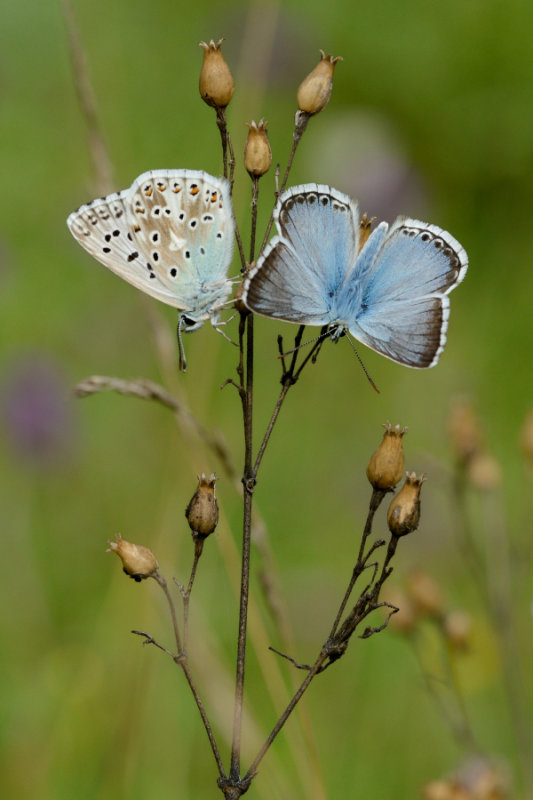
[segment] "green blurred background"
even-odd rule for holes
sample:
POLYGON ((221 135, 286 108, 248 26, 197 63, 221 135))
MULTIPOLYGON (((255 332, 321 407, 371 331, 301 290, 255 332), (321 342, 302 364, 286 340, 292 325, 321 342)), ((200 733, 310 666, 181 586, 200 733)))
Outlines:
MULTIPOLYGON (((452 458, 446 422, 454 397, 471 396, 502 474, 501 492, 471 499, 472 520, 489 565, 497 576, 502 535, 520 569, 511 570, 513 620, 525 665, 531 657, 531 477, 524 470, 517 437, 532 403, 532 330, 531 205, 533 181, 532 4, 517 0, 345 2, 182 2, 119 0, 73 3, 114 171, 111 189, 125 188, 145 169, 176 167, 220 172, 220 145, 213 112, 198 99, 199 41, 225 36, 224 52, 235 76, 236 92, 227 114, 237 156, 235 206, 246 237, 250 184, 241 162, 248 121, 266 117, 275 160, 285 164, 290 147, 297 85, 316 63, 319 48, 341 56, 331 103, 310 125, 296 158, 290 183, 321 181, 359 198, 367 213, 391 221, 399 213, 426 219, 452 232, 469 253, 470 273, 453 296, 448 345, 436 370, 413 372, 362 348, 361 356, 382 394, 374 394, 346 343, 327 345, 288 397, 264 461, 255 499, 268 529, 298 660, 312 661, 325 635, 350 569, 370 494, 364 471, 387 419, 410 426, 405 442, 408 469, 428 472, 420 530, 403 542, 396 560, 396 582, 420 565, 441 583, 449 607, 468 609, 474 621, 473 646, 457 667, 474 729, 485 752, 502 756, 517 773, 519 758, 490 620, 453 533, 457 523, 450 485, 452 458)), ((170 660, 128 633, 138 627, 171 644, 165 607, 155 585, 126 581, 115 558, 103 552, 115 533, 154 548, 165 574, 186 581, 193 553, 183 513, 200 471, 217 471, 221 522, 204 555, 191 607, 192 658, 226 755, 236 630, 235 564, 240 532, 240 499, 214 456, 163 407, 111 394, 75 401, 71 387, 87 375, 144 376, 168 386, 209 430, 220 430, 239 469, 242 459, 241 411, 235 390, 218 388, 234 372, 237 351, 208 326, 186 340, 190 371, 178 376, 174 346, 175 311, 151 301, 92 261, 71 237, 64 222, 70 211, 99 193, 91 167, 85 126, 76 97, 61 3, 2 0, 0 65, 2 210, 0 232, 2 607, 1 708, 2 787, 12 798, 214 798, 215 766, 184 680, 170 660)), ((306 703, 323 779, 308 774, 313 748, 302 741, 301 720, 292 720, 265 760, 252 790, 258 798, 418 798, 422 786, 456 766, 465 755, 430 696, 417 658, 405 640, 389 630, 367 641, 353 640, 347 655, 312 686, 306 703)), ((261 554, 253 549, 252 584, 263 623, 253 617, 247 689, 252 715, 246 726, 247 762, 285 704, 291 675, 265 645, 280 643, 260 595, 261 554)), ((263 432, 279 389, 275 323, 257 320, 256 434, 263 432)), ((420 647, 425 668, 439 670, 439 643, 428 629, 420 647)), ((274 190, 272 175, 263 180, 259 230, 264 230, 274 190)), ((531 684, 519 686, 524 708, 531 708, 531 684)), ((382 512, 376 530, 385 533, 382 512)))

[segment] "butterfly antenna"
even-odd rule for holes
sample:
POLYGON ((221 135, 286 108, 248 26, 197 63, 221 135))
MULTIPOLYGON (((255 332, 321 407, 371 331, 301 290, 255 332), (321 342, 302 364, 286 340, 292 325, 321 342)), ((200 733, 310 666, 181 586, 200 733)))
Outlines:
POLYGON ((284 358, 284 357, 294 353, 304 347, 324 339, 328 335, 328 331, 326 330, 316 337, 303 343, 301 343, 296 347, 284 352, 278 356, 278 359, 284 358))
POLYGON ((177 327, 177 339, 178 343, 179 363, 179 371, 186 372, 187 365, 183 343, 182 338, 183 315, 180 314, 177 327))
POLYGON ((357 350, 353 341, 347 333, 346 336, 360 364, 368 380, 375 391, 380 394, 379 390, 372 379, 365 366, 357 350))

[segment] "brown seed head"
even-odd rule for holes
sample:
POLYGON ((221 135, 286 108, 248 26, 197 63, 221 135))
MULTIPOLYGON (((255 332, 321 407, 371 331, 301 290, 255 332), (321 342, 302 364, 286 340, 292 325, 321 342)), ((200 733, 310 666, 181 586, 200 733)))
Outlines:
POLYGON ((199 481, 197 489, 190 501, 185 512, 185 515, 192 532, 193 538, 204 538, 211 534, 216 528, 218 521, 218 506, 215 494, 215 487, 216 477, 213 473, 208 480, 203 472, 198 478, 199 481))
POLYGON ((421 486, 425 479, 424 474, 417 478, 416 474, 407 472, 405 482, 402 488, 393 499, 389 507, 387 517, 387 521, 390 532, 397 537, 405 535, 413 531, 418 527, 420 516, 420 494, 421 486))
POLYGON ((389 626, 393 629, 402 634, 409 634, 415 629, 417 621, 417 612, 411 600, 406 593, 406 592, 396 587, 390 587, 386 593, 385 599, 389 603, 397 607, 398 611, 391 616, 389 622, 389 626))
POLYGON ((334 69, 337 62, 343 60, 340 56, 334 58, 330 55, 327 55, 320 49, 321 59, 315 68, 303 81, 300 85, 297 92, 297 99, 299 110, 310 115, 320 112, 327 104, 332 93, 334 69))
POLYGON ((501 484, 501 470, 500 466, 494 457, 490 454, 486 452, 477 452, 470 459, 467 466, 467 474, 470 484, 475 488, 481 491, 495 491, 501 484))
POLYGON ((220 49, 223 39, 221 39, 216 44, 212 39, 209 43, 203 42, 198 43, 204 49, 203 60, 199 82, 199 89, 202 99, 209 105, 216 108, 225 108, 231 100, 234 90, 234 82, 233 77, 220 49))
POLYGON ((370 235, 371 231, 372 223, 375 221, 376 217, 372 217, 369 219, 366 212, 364 212, 360 219, 359 228, 360 226, 359 237, 359 253, 366 243, 370 235))
POLYGON ((253 121, 248 125, 249 129, 248 135, 245 147, 244 160, 245 168, 251 176, 261 177, 269 170, 272 160, 272 154, 267 132, 267 122, 261 119, 259 123, 253 121))
POLYGON ((148 548, 142 545, 134 544, 123 539, 120 534, 116 534, 116 542, 108 541, 109 546, 105 552, 116 552, 122 562, 124 572, 138 582, 153 575, 157 570, 159 565, 152 551, 148 548))
POLYGON ((445 635, 450 644, 459 650, 467 650, 471 642, 472 620, 470 615, 465 611, 457 610, 446 614, 443 622, 445 635))
POLYGON ((529 411, 524 421, 519 440, 522 451, 527 461, 533 466, 533 411, 529 411))
POLYGON ((448 423, 448 427, 451 439, 452 447, 460 464, 465 464, 478 452, 482 449, 483 437, 478 418, 470 399, 465 397, 460 397, 455 400, 450 412, 448 423))
POLYGON ((447 780, 437 780, 426 784, 423 789, 423 796, 424 800, 456 800, 453 787, 447 780))
POLYGON ((430 616, 441 617, 443 613, 444 605, 444 600, 440 587, 434 579, 426 573, 421 570, 413 570, 409 576, 408 581, 408 592, 413 602, 419 611, 430 616))
POLYGON ((402 443, 402 439, 408 427, 401 428, 399 424, 393 427, 388 421, 384 426, 385 432, 381 443, 371 458, 367 467, 367 477, 374 489, 387 490, 392 490, 404 474, 405 462, 402 443))

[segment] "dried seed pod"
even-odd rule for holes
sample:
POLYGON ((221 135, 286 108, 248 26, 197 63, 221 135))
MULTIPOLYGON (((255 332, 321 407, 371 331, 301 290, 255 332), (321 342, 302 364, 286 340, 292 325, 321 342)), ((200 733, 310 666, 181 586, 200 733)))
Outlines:
POLYGON ((527 461, 531 464, 533 464, 533 411, 529 411, 525 418, 522 429, 520 433, 519 442, 523 453, 527 461))
POLYGON ((389 622, 389 626, 393 629, 402 634, 409 634, 415 629, 417 622, 417 612, 412 601, 404 591, 396 587, 391 587, 387 590, 385 598, 387 602, 397 607, 398 611, 391 616, 389 622))
POLYGON ((425 479, 424 474, 417 478, 416 474, 414 473, 406 473, 406 479, 404 485, 398 493, 393 499, 389 507, 387 517, 387 521, 390 532, 397 537, 405 535, 415 530, 418 526, 420 515, 420 494, 421 486, 425 479))
POLYGON ((389 422, 383 425, 385 432, 381 444, 372 456, 367 467, 367 477, 374 489, 378 490, 392 490, 399 481, 404 473, 405 465, 405 460, 402 443, 402 439, 408 427, 401 428, 399 424, 393 427, 389 422))
POLYGON ((468 462, 467 471, 467 476, 470 483, 473 487, 481 491, 493 491, 499 488, 501 484, 501 469, 499 464, 493 456, 486 452, 479 452, 474 454, 468 462))
POLYGON ((208 480, 203 472, 198 478, 199 482, 196 491, 190 501, 185 512, 185 515, 192 532, 193 538, 205 538, 211 534, 216 528, 218 521, 218 506, 215 493, 215 487, 216 477, 213 473, 208 480))
POLYGON ((320 49, 321 59, 315 68, 303 81, 300 85, 297 91, 297 99, 299 110, 310 115, 318 113, 326 106, 332 93, 334 69, 337 62, 343 60, 340 56, 334 58, 330 55, 327 55, 320 49))
POLYGON ((466 464, 477 453, 481 451, 483 443, 483 437, 479 421, 471 400, 466 397, 460 397, 455 399, 449 415, 448 426, 452 447, 460 464, 466 464))
POLYGON ((376 219, 376 217, 372 217, 369 219, 365 211, 360 218, 359 229, 360 227, 359 236, 359 253, 366 243, 371 233, 372 224, 376 219))
POLYGON ((272 160, 272 153, 267 133, 267 122, 261 119, 259 123, 253 121, 248 125, 249 129, 245 147, 244 160, 245 168, 250 176, 261 177, 269 170, 272 160))
POLYGON ((423 789, 423 796, 424 800, 456 800, 453 786, 446 780, 436 780, 438 781, 433 781, 425 785, 423 789))
POLYGON ((444 631, 447 639, 456 649, 465 651, 469 648, 471 641, 472 621, 471 616, 465 611, 457 610, 447 614, 443 621, 444 631))
POLYGON ((430 576, 421 570, 415 570, 409 575, 408 582, 408 588, 409 594, 413 602, 420 612, 432 616, 438 617, 442 616, 444 609, 444 601, 441 589, 437 582, 430 576))
POLYGON ((221 39, 216 44, 212 39, 209 43, 203 42, 198 43, 204 49, 202 66, 199 81, 199 89, 202 99, 209 105, 215 108, 225 108, 231 100, 234 90, 234 82, 233 77, 220 49, 223 39, 221 39))
POLYGON ((115 542, 111 541, 108 542, 109 546, 105 552, 114 552, 118 555, 122 562, 124 572, 138 582, 146 578, 153 576, 158 569, 158 563, 154 554, 150 549, 142 545, 137 545, 123 539, 121 535, 117 533, 115 542))

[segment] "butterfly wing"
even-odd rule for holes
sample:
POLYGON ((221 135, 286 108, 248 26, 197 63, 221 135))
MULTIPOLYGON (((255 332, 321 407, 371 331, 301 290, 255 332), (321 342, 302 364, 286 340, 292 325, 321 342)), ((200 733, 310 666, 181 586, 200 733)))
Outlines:
POLYGON ((69 216, 67 223, 76 240, 92 255, 112 271, 147 294, 172 306, 189 312, 197 319, 205 319, 228 298, 232 286, 227 279, 227 271, 232 258, 234 226, 228 182, 201 171, 183 170, 154 170, 139 176, 129 189, 92 202, 81 207, 69 216))
POLYGON ((354 275, 365 274, 361 293, 362 301, 354 322, 349 325, 350 332, 361 342, 385 356, 403 365, 420 368, 435 366, 445 345, 449 310, 449 293, 463 280, 468 264, 466 253, 457 240, 439 227, 408 218, 398 218, 384 237, 370 265, 366 265, 367 256, 364 247, 354 267, 354 275))
POLYGON ((359 225, 357 205, 345 195, 325 185, 307 184, 293 187, 282 194, 275 209, 274 220, 279 233, 270 242, 245 281, 243 299, 248 308, 261 315, 301 324, 322 325, 330 321, 331 299, 354 262, 358 247, 359 225))

